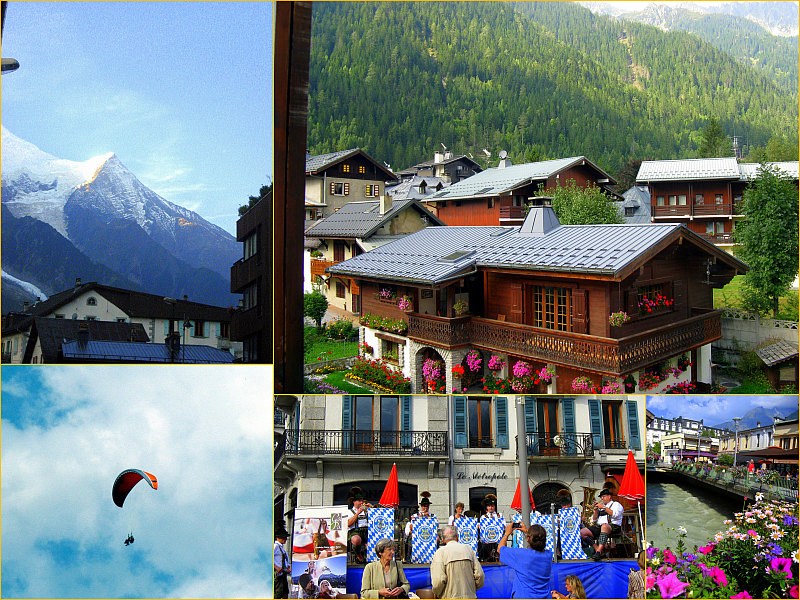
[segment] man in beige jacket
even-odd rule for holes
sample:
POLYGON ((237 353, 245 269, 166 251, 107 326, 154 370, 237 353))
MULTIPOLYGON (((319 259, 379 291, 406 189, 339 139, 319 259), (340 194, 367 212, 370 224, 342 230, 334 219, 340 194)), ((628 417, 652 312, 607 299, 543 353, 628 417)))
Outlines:
POLYGON ((484 573, 475 553, 469 545, 458 543, 458 534, 455 526, 448 526, 443 529, 442 537, 445 544, 436 551, 433 557, 431 565, 431 577, 433 591, 437 598, 477 598, 477 590, 483 586, 484 580, 484 573))

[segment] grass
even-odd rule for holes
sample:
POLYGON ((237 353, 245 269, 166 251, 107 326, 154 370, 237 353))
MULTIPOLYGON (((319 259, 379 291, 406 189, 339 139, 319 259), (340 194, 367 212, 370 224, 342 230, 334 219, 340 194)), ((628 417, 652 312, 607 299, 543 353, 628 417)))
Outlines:
POLYGON ((307 327, 304 331, 304 362, 307 364, 318 362, 320 360, 328 360, 351 357, 358 355, 358 341, 353 341, 329 339, 324 334, 319 334, 314 327, 307 327))
POLYGON ((765 379, 761 378, 754 379, 746 379, 740 386, 728 390, 728 393, 737 394, 774 394, 776 393, 765 379))
MULTIPOLYGON (((738 275, 727 285, 720 289, 713 289, 715 308, 743 308, 742 291, 744 279, 744 275, 738 275)), ((798 290, 790 290, 787 295, 779 298, 779 308, 778 319, 798 321, 798 290)))
POLYGON ((347 371, 337 371, 328 375, 325 379, 327 383, 348 393, 374 393, 370 389, 360 386, 345 379, 344 377, 347 371))

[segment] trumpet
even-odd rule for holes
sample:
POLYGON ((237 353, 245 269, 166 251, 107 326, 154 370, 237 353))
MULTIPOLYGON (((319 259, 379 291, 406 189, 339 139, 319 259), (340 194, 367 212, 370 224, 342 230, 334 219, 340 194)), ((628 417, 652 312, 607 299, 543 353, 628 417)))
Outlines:
POLYGON ((364 502, 362 505, 363 507, 368 508, 373 508, 376 507, 372 504, 368 502, 364 502))

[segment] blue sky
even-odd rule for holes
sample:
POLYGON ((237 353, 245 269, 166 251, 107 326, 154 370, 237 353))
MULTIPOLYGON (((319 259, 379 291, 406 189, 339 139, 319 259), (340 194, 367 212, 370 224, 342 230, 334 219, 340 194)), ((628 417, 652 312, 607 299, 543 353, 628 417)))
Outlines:
POLYGON ((5 366, 2 375, 2 597, 114 597, 179 598, 268 597, 272 514, 272 462, 271 367, 50 366, 39 368, 5 366), (120 510, 111 500, 111 489, 117 474, 128 468, 141 468, 158 476, 159 488, 156 492, 142 482, 133 489, 120 510), (136 539, 131 547, 122 545, 130 530, 136 539))
POLYGON ((772 414, 774 408, 779 407, 782 413, 787 414, 798 409, 798 395, 770 395, 766 396, 730 395, 695 395, 687 396, 665 395, 663 396, 647 396, 647 408, 657 416, 667 418, 675 418, 679 416, 696 419, 703 419, 705 424, 712 426, 721 423, 729 421, 734 417, 741 417, 751 409, 757 407, 762 407, 766 409, 772 414))
POLYGON ((56 157, 79 161, 112 151, 146 185, 171 202, 193 210, 233 234, 238 207, 272 178, 272 8, 270 2, 173 3, 9 2, 3 40, 3 53, 20 61, 20 70, 2 77, 2 122, 8 130, 56 157))

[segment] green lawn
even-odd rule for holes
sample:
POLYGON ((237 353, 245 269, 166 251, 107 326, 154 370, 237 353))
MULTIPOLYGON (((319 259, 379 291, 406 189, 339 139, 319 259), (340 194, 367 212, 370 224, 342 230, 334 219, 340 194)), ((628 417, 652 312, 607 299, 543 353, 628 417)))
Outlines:
POLYGON ((358 354, 358 342, 354 341, 334 340, 329 339, 323 335, 318 335, 313 327, 305 329, 304 362, 308 364, 315 362, 355 356, 358 354))
POLYGON ((343 378, 348 371, 337 371, 330 374, 325 378, 326 382, 335 387, 349 393, 356 393, 361 394, 366 393, 370 394, 373 393, 370 389, 360 386, 343 378))
MULTIPOLYGON (((744 279, 743 275, 735 276, 731 283, 720 289, 713 289, 715 308, 742 308, 742 299, 741 290, 744 279)), ((787 320, 798 321, 798 290, 790 290, 786 296, 780 298, 779 303, 779 311, 778 318, 787 320)))

